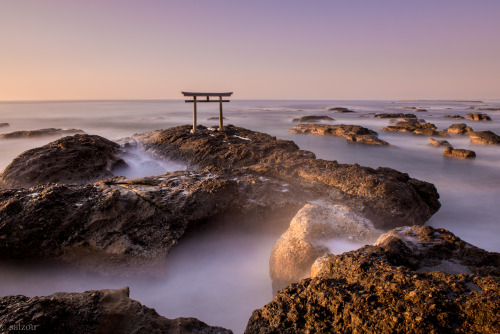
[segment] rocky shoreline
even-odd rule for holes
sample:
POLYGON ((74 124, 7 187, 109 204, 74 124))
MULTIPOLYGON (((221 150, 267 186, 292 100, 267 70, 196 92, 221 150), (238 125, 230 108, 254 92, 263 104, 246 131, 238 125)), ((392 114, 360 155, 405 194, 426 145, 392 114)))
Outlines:
MULTIPOLYGON (((282 288, 275 297, 281 304, 254 312, 247 328, 247 333, 338 330, 351 331, 357 328, 373 333, 382 328, 373 319, 365 323, 351 319, 370 317, 368 306, 345 306, 353 318, 339 318, 339 328, 316 318, 331 311, 318 310, 318 315, 301 313, 302 308, 316 309, 308 298, 317 299, 314 288, 305 300, 296 287, 306 291, 309 284, 325 285, 322 279, 341 281, 341 277, 331 273, 324 264, 337 261, 321 243, 324 238, 347 238, 369 244, 386 230, 403 226, 422 225, 440 208, 439 195, 434 185, 389 168, 371 168, 318 159, 312 152, 300 150, 292 141, 280 140, 267 134, 229 125, 224 132, 198 125, 196 133, 190 134, 191 126, 186 125, 134 135, 118 141, 119 145, 97 136, 77 135, 63 138, 42 147, 24 152, 9 165, 0 176, 0 262, 54 260, 80 265, 102 272, 119 268, 150 275, 161 266, 169 252, 188 232, 207 225, 216 226, 220 221, 235 220, 254 229, 263 224, 281 229, 290 224, 289 229, 276 244, 270 258, 270 271, 275 292, 282 288), (188 166, 187 170, 134 179, 114 175, 118 166, 125 164, 121 157, 131 148, 138 148, 160 159, 180 162, 188 166), (290 303, 297 298, 302 306, 290 303), (313 277, 301 281, 311 273, 313 277)), ((47 297, 28 298, 21 296, 2 297, 0 304, 4 310, 16 307, 20 311, 0 313, 0 322, 11 325, 32 317, 47 300, 62 304, 68 313, 40 314, 40 327, 62 326, 65 315, 71 327, 80 321, 97 333, 107 315, 102 316, 109 293, 131 307, 116 317, 128 317, 128 311, 137 315, 125 328, 145 332, 155 324, 167 331, 214 333, 230 331, 210 327, 196 320, 167 320, 132 300, 123 292, 90 291, 80 294, 58 294, 47 297), (87 315, 78 320, 75 315, 81 312, 87 315)), ((419 270, 411 262, 399 264, 393 261, 399 251, 403 250, 402 256, 416 256, 398 244, 381 243, 348 253, 357 258, 387 258, 387 264, 365 261, 366 271, 396 277, 389 289, 398 288, 405 294, 402 282, 415 274, 396 276, 394 266, 408 265, 409 271, 419 270)), ((452 278, 438 274, 417 274, 424 287, 435 282, 471 282, 485 289, 498 286, 499 254, 473 250, 469 258, 484 261, 469 271, 481 278, 452 278)), ((437 235, 453 243, 439 250, 459 248, 464 250, 459 257, 464 255, 470 247, 446 231, 431 232, 427 227, 413 227, 408 237, 399 230, 388 235, 404 241, 417 235, 437 235)), ((339 266, 354 280, 339 283, 343 289, 340 293, 356 301, 350 286, 366 282, 365 276, 356 276, 358 266, 350 261, 351 268, 339 266)), ((438 322, 442 328, 452 328, 458 307, 447 299, 442 299, 438 308, 452 314, 450 320, 438 322)), ((413 328, 399 315, 387 311, 381 319, 399 319, 391 329, 400 332, 413 328)), ((381 298, 385 284, 366 281, 377 289, 376 300, 380 308, 394 300, 381 298)), ((485 312, 495 312, 495 295, 485 297, 488 301, 485 312)), ((463 328, 479 328, 479 319, 469 318, 463 328)), ((323 297, 325 305, 336 305, 337 295, 323 297)), ((448 293, 442 283, 436 283, 435 289, 448 293)), ((487 327, 495 329, 495 323, 483 319, 487 327)), ((429 326, 415 327, 417 332, 428 330, 429 326)), ((421 246, 433 250, 434 241, 421 246)), ((301 125, 318 127, 324 124, 301 125)))

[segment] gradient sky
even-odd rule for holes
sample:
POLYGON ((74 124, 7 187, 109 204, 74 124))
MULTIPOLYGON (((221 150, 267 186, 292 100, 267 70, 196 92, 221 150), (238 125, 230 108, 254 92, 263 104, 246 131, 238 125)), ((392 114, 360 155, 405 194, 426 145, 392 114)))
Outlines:
POLYGON ((209 0, 0 0, 0 100, 109 99, 180 99, 180 90, 203 91, 235 91, 234 98, 247 99, 500 99, 500 0, 302 0, 209 0))

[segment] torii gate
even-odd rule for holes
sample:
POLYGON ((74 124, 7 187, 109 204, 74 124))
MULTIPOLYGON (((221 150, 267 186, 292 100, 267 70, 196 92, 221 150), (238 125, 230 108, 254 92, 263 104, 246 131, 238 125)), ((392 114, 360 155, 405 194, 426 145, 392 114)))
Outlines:
POLYGON ((185 103, 193 103, 193 127, 190 133, 194 133, 196 131, 197 121, 197 102, 219 102, 219 131, 223 131, 223 112, 222 103, 231 101, 227 100, 223 100, 222 97, 227 97, 231 96, 233 92, 218 93, 214 93, 188 92, 180 92, 186 97, 193 97, 193 100, 185 100, 185 103), (211 96, 220 98, 217 100, 210 100, 211 96), (202 99, 198 100, 197 97, 206 97, 206 99, 202 99))

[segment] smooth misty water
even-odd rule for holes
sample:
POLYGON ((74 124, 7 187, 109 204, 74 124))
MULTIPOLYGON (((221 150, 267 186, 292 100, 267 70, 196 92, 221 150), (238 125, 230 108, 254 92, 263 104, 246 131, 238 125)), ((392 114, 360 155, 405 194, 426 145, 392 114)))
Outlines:
MULTIPOLYGON (((303 149, 312 151, 320 158, 374 167, 387 166, 407 173, 412 177, 428 181, 435 184, 441 196, 442 208, 429 220, 428 225, 447 228, 468 242, 490 251, 500 252, 500 207, 498 203, 500 192, 500 146, 471 145, 467 136, 452 136, 447 139, 454 147, 472 149, 478 154, 475 160, 457 160, 442 157, 442 149, 429 146, 429 137, 398 133, 386 133, 380 130, 389 123, 389 119, 376 119, 369 113, 390 112, 413 113, 413 111, 400 109, 406 106, 424 107, 429 111, 415 114, 443 129, 454 123, 466 123, 475 130, 490 130, 500 135, 500 111, 486 111, 492 118, 493 122, 478 122, 443 118, 447 114, 467 114, 469 106, 500 106, 500 100, 482 103, 422 101, 417 102, 385 101, 233 101, 225 106, 226 123, 268 133, 280 138, 292 140, 303 149), (328 115, 336 119, 331 124, 358 124, 379 132, 380 137, 396 147, 376 147, 349 143, 341 138, 290 134, 286 131, 295 124, 290 120, 303 115, 328 115), (357 112, 340 114, 325 109, 336 106, 351 108, 357 112)), ((238 230, 237 225, 233 229, 191 236, 184 240, 169 254, 165 279, 129 279, 98 276, 62 268, 4 268, 0 270, 0 294, 46 295, 58 291, 82 291, 92 289, 131 287, 131 297, 156 310, 165 317, 193 316, 213 325, 219 325, 241 332, 244 328, 252 310, 261 307, 272 298, 268 267, 270 248, 279 236, 276 232, 256 231, 251 234, 238 230)), ((7 122, 12 125, 0 129, 0 133, 49 127, 76 128, 111 139, 116 139, 147 131, 191 123, 191 105, 180 101, 75 101, 71 102, 34 102, 0 103, 0 123, 7 122)), ((126 158, 133 168, 119 172, 129 177, 162 173, 184 167, 157 161, 139 152, 135 158, 126 158)), ((45 144, 59 137, 46 137, 37 139, 0 140, 0 169, 4 168, 17 155, 27 149, 45 144)), ((199 124, 215 125, 218 121, 207 121, 209 117, 217 116, 217 106, 213 104, 199 104, 199 124)), ((332 244, 332 252, 340 252, 359 246, 340 241, 332 244)))

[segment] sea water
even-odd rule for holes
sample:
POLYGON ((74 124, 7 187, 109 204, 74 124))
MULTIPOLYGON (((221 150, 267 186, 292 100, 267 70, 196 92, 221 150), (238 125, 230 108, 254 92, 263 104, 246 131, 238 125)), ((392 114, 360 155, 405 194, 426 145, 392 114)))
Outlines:
MULTIPOLYGON (((477 153, 476 160, 462 160, 444 157, 442 148, 431 147, 428 136, 381 131, 389 123, 389 119, 373 118, 374 113, 413 113, 442 130, 455 123, 465 123, 477 131, 488 129, 500 135, 500 111, 485 111, 493 120, 489 122, 450 119, 443 116, 458 114, 464 116, 475 108, 500 107, 500 101, 323 101, 234 100, 224 105, 225 124, 230 124, 268 133, 281 139, 292 140, 302 149, 314 152, 318 158, 373 167, 391 167, 408 174, 412 177, 433 183, 439 191, 442 207, 426 224, 446 228, 466 241, 489 251, 500 252, 500 206, 498 200, 500 193, 500 146, 471 144, 467 136, 452 136, 445 138, 456 148, 471 149, 477 153), (382 147, 351 143, 340 137, 290 134, 287 130, 298 123, 292 123, 293 118, 308 115, 327 115, 335 119, 328 124, 357 124, 378 132, 380 137, 394 146, 382 147), (345 107, 356 111, 352 113, 339 113, 327 110, 334 107, 345 107), (409 107, 424 108, 427 112, 416 112, 409 107)), ((140 278, 106 277, 59 267, 4 267, 0 269, 0 294, 46 295, 58 291, 80 291, 131 286, 131 297, 154 309, 167 318, 183 317, 196 317, 210 324, 232 329, 237 333, 242 332, 253 310, 261 307, 272 299, 268 262, 271 248, 281 232, 260 230, 250 233, 241 231, 233 223, 229 229, 193 234, 183 240, 168 254, 164 278, 140 278)), ((82 101, 0 102, 0 123, 9 122, 10 126, 0 128, 0 133, 45 128, 76 128, 113 140, 147 131, 192 123, 192 105, 180 100, 159 101, 82 101)), ((135 158, 127 158, 131 169, 119 171, 127 177, 145 176, 185 168, 182 164, 167 163, 138 152, 135 158)), ((0 170, 7 166, 14 157, 28 149, 43 145, 60 137, 55 136, 27 139, 0 140, 0 170)), ((198 123, 208 126, 216 125, 219 121, 207 119, 218 115, 217 104, 198 104, 198 123)), ((338 253, 360 246, 333 239, 329 244, 331 252, 338 253)))

